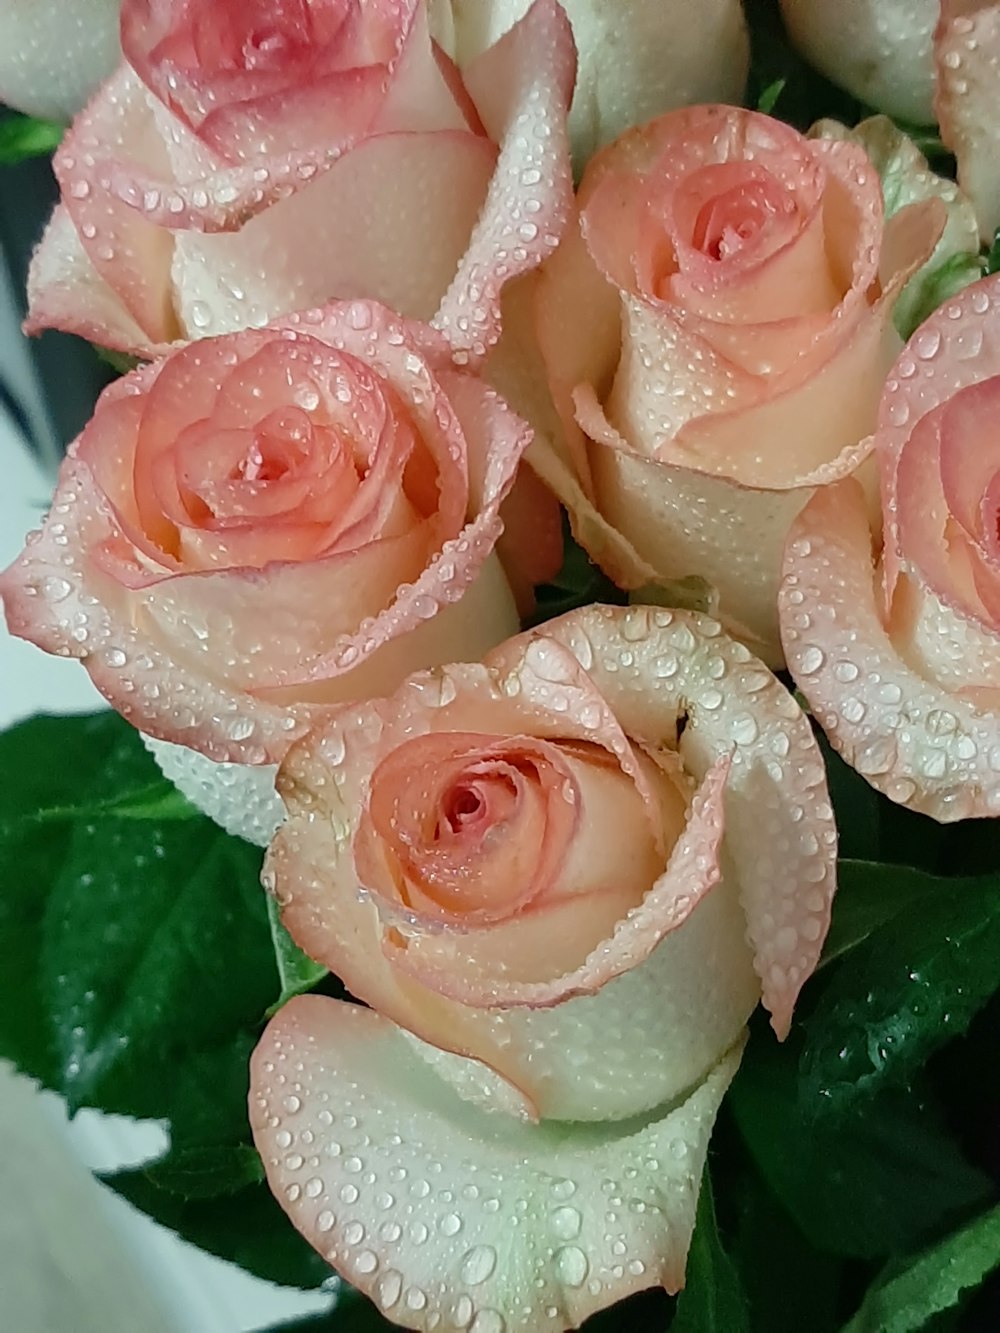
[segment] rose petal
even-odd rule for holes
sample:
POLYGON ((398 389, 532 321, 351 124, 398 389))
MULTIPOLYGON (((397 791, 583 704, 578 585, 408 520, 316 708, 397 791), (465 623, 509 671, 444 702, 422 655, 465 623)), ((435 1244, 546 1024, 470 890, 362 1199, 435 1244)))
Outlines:
POLYGON ((143 741, 167 779, 200 810, 229 833, 260 847, 266 847, 285 817, 285 809, 275 789, 276 765, 252 765, 233 763, 219 763, 188 747, 144 736, 143 741))
POLYGON ((466 84, 490 137, 499 145, 499 155, 485 203, 462 261, 433 321, 445 333, 459 360, 481 360, 500 337, 502 287, 511 279, 536 267, 557 247, 572 204, 572 178, 565 122, 575 71, 575 52, 569 20, 556 0, 535 0, 525 17, 463 72, 466 84))
POLYGON ((169 282, 169 270, 172 241, 170 235, 150 221, 149 212, 141 207, 145 192, 136 186, 138 208, 123 202, 113 177, 116 153, 142 161, 146 171, 166 176, 170 169, 163 144, 153 130, 148 93, 126 64, 120 67, 75 121, 52 161, 64 204, 71 217, 91 263, 114 290, 151 343, 168 343, 178 335, 169 282))
MULTIPOLYGON (((876 445, 881 469, 885 516, 885 550, 883 568, 887 603, 891 601, 902 558, 897 516, 899 505, 899 464, 917 423, 931 411, 955 397, 961 391, 1000 372, 1000 274, 969 286, 940 308, 916 331, 897 361, 887 381, 880 405, 876 445)), ((908 551, 909 561, 937 560, 939 554, 920 542, 908 551)))
POLYGON ((104 347, 125 351, 141 349, 148 354, 162 355, 169 351, 171 343, 154 341, 128 311, 113 288, 95 268, 82 245, 75 226, 64 206, 57 205, 30 263, 27 286, 29 308, 23 331, 33 335, 51 326, 76 334, 104 347))
POLYGON ((636 1129, 561 1129, 554 1138, 548 1128, 488 1114, 461 1100, 414 1056, 398 1029, 381 1017, 354 1006, 307 995, 292 1002, 272 1021, 252 1061, 250 1117, 270 1184, 300 1232, 395 1322, 425 1331, 445 1323, 494 1333, 517 1322, 563 1329, 577 1327, 590 1313, 649 1285, 681 1286, 709 1133, 719 1104, 739 1060, 738 1048, 726 1056, 679 1106, 636 1129), (622 1196, 614 1225, 607 1222, 608 1201, 622 1196))
POLYGON ((935 119, 931 103, 935 80, 930 41, 938 18, 940 0, 838 0, 835 5, 828 0, 780 0, 781 10, 791 38, 810 61, 828 77, 866 103, 911 124, 929 124, 935 119))
POLYGON ((564 640, 584 664, 630 738, 652 742, 683 714, 688 720, 678 746, 687 771, 700 781, 723 755, 732 754, 732 769, 726 788, 726 845, 736 873, 757 971, 776 1032, 786 1034, 797 992, 815 966, 827 928, 835 884, 836 832, 822 762, 807 720, 786 690, 740 645, 721 636, 718 625, 705 617, 644 607, 621 609, 593 607, 546 625, 546 633, 564 640))
POLYGON ((120 56, 117 19, 120 0, 13 0, 0 8, 0 101, 29 115, 67 121, 78 112, 104 78, 111 74, 120 56))
POLYGON ((984 243, 989 244, 1000 221, 1000 193, 995 166, 999 138, 996 113, 1000 56, 1000 5, 984 0, 942 0, 933 48, 936 74, 934 108, 943 140, 956 156, 959 185, 973 201, 984 243))
POLYGON ((173 267, 179 314, 186 328, 197 337, 238 330, 246 325, 343 297, 374 298, 410 317, 429 320, 454 275, 482 205, 495 164, 495 150, 486 139, 462 132, 427 134, 391 134, 365 140, 304 189, 258 214, 235 233, 210 235, 188 232, 178 234, 173 267), (447 193, 439 188, 442 179, 450 181, 447 193))
POLYGON ((1000 814, 1000 712, 979 710, 956 694, 922 678, 903 660, 884 628, 878 613, 867 511, 856 483, 848 481, 817 493, 794 525, 787 550, 784 581, 779 601, 783 638, 789 666, 835 749, 875 787, 893 800, 944 822, 1000 814))

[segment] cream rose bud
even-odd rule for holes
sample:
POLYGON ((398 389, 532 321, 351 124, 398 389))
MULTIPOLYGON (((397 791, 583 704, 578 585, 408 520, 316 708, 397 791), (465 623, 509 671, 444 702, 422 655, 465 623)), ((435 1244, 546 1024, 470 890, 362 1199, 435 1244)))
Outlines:
POLYGON ((149 357, 183 341, 260 325, 283 314, 343 298, 376 299, 408 317, 437 322, 462 358, 481 361, 500 335, 500 291, 509 280, 536 267, 557 243, 571 205, 572 181, 565 121, 572 90, 575 59, 570 24, 555 0, 534 0, 519 24, 460 72, 431 39, 424 0, 183 0, 125 0, 122 12, 123 63, 78 117, 53 160, 62 196, 29 274, 29 330, 57 327, 120 350, 149 357))
POLYGON ((626 134, 592 158, 579 189, 579 221, 543 272, 537 294, 538 335, 559 423, 540 420, 531 463, 567 505, 579 540, 622 588, 635 589, 697 575, 715 588, 718 613, 731 631, 772 664, 781 661, 776 604, 782 549, 791 522, 815 489, 856 471, 865 461, 883 379, 901 344, 892 322, 894 300, 907 279, 928 258, 942 230, 945 209, 936 198, 909 205, 884 222, 880 178, 859 145, 805 138, 789 126, 759 113, 720 105, 674 111, 626 134))
POLYGON ((867 509, 855 483, 847 482, 817 494, 796 521, 787 549, 780 605, 782 631, 789 667, 833 745, 872 785, 892 799, 942 821, 1000 815, 1000 441, 996 426, 1000 405, 1000 276, 967 287, 920 326, 891 371, 882 400, 875 443, 882 478, 883 540, 876 572, 867 509))
POLYGON ((144 733, 196 749, 213 760, 272 764, 334 701, 390 690, 411 670, 489 648, 517 628, 518 618, 510 587, 494 549, 503 527, 499 513, 531 433, 481 379, 455 367, 444 337, 370 302, 355 301, 300 314, 260 330, 203 340, 129 374, 109 387, 62 467, 50 513, 0 581, 9 629, 52 652, 81 659, 108 700, 144 733))
MULTIPOLYGON (((571 20, 578 53, 578 74, 569 123, 575 163, 581 170, 593 152, 626 130, 672 108, 705 101, 741 102, 749 65, 749 40, 740 0, 700 0, 695 11, 688 0, 559 0, 571 20)), ((528 8, 529 0, 431 0, 431 20, 436 36, 461 65, 496 41, 528 8)))
POLYGON ((995 166, 1000 139, 997 112, 1000 95, 1000 3, 993 0, 827 0, 779 0, 789 33, 802 51, 822 72, 870 105, 911 123, 927 124, 937 120, 942 139, 956 156, 958 181, 975 206, 983 241, 989 244, 1000 221, 1000 180, 995 166))
POLYGON ((67 121, 80 109, 102 81, 111 74, 120 57, 118 23, 120 0, 0 0, 0 101, 29 115, 67 121))
POLYGON ((350 1281, 404 1327, 563 1330, 637 1289, 681 1286, 711 1122, 739 1059, 746 1021, 762 993, 779 1035, 786 1033, 796 995, 818 959, 834 887, 836 836, 821 758, 805 715, 764 666, 705 617, 661 609, 588 607, 501 645, 477 665, 454 665, 412 677, 391 698, 347 707, 289 751, 278 779, 289 817, 272 844, 263 873, 294 939, 370 1009, 312 995, 294 1000, 271 1021, 251 1064, 250 1116, 270 1185, 298 1229, 350 1281))
POLYGON ((942 11, 942 0, 779 0, 786 27, 795 45, 826 76, 868 105, 915 125, 933 123, 934 65, 933 36, 942 11))

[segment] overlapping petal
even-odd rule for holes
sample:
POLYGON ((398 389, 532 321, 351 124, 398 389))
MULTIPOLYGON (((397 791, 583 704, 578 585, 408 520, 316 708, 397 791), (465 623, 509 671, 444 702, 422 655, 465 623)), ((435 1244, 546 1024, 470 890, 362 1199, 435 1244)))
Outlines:
MULTIPOLYGON (((984 708, 965 698, 957 679, 938 684, 931 673, 910 664, 884 623, 873 561, 868 514, 855 482, 847 482, 816 495, 797 520, 788 545, 781 601, 782 630, 789 667, 834 747, 867 781, 892 799, 943 821, 1000 815, 1000 707, 984 708)), ((954 616, 940 626, 947 632, 958 677, 974 669, 976 632, 954 616)), ((1000 639, 996 640, 993 661, 1000 659, 1000 639)))
MULTIPOLYGON (((599 0, 561 0, 570 19, 579 56, 579 66, 569 125, 575 164, 580 171, 592 154, 625 130, 677 106, 715 101, 736 103, 741 100, 748 67, 748 42, 742 7, 734 0, 704 0, 693 22, 684 0, 628 0, 611 7, 599 0)), ((438 39, 463 65, 493 43, 530 7, 528 0, 431 0, 432 25, 438 39)))
POLYGON ((385 1018, 352 1005, 311 996, 292 1001, 273 1019, 252 1061, 250 1107, 254 1135, 272 1188, 298 1229, 393 1321, 415 1330, 451 1326, 493 1333, 516 1324, 566 1329, 634 1291, 658 1284, 673 1292, 682 1285, 700 1178, 715 1113, 739 1060, 739 1047, 724 1054, 703 1081, 681 1100, 629 1125, 545 1126, 481 1110, 456 1094, 415 1054, 403 1033, 385 1018))
POLYGON ((581 222, 548 266, 538 291, 538 330, 560 425, 539 430, 532 457, 572 512, 578 537, 624 586, 675 581, 694 574, 714 585, 723 622, 772 664, 780 661, 775 602, 787 527, 814 489, 857 471, 867 456, 881 385, 900 344, 890 317, 899 289, 932 252, 944 224, 944 209, 935 198, 900 210, 882 227, 880 181, 856 145, 810 142, 770 118, 732 108, 704 107, 674 113, 630 133, 593 158, 580 189, 581 222))
POLYGON ((292 317, 280 327, 199 344, 124 378, 107 391, 90 426, 67 460, 48 521, 2 579, 10 629, 57 653, 80 657, 114 705, 149 735, 194 746, 217 761, 274 762, 314 716, 336 699, 389 690, 415 666, 485 651, 517 625, 511 592, 493 550, 501 528, 499 512, 528 439, 527 428, 484 383, 452 367, 445 342, 426 326, 410 325, 372 303, 354 302, 292 317), (278 439, 270 492, 245 472, 268 464, 253 436, 290 410, 295 430, 314 420, 318 432, 298 462, 312 477, 304 491, 285 470, 289 443, 278 439), (207 423, 217 445, 227 429, 243 431, 233 477, 221 491, 222 515, 206 512, 204 459, 178 445, 207 423), (342 450, 353 447, 365 476, 358 490, 324 487, 310 471, 310 450, 336 448, 339 468, 349 466, 342 450), (281 490, 285 512, 266 512, 281 490), (253 367, 253 385, 240 375, 244 363, 253 367))
POLYGON ((1000 91, 1000 6, 993 0, 942 0, 938 25, 933 39, 936 80, 934 107, 943 140, 956 155, 959 183, 974 203, 983 240, 989 244, 1000 221, 1000 187, 996 181, 995 160, 1000 134, 996 121, 997 96, 1000 91))

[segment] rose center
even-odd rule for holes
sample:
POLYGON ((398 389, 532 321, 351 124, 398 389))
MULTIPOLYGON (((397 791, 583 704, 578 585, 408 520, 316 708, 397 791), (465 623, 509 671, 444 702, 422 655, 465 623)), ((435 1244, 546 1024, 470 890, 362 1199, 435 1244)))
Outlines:
POLYGON ((763 233, 772 219, 795 212, 794 200, 759 178, 743 181, 706 201, 698 211, 692 233, 692 246, 714 261, 723 261, 734 256, 763 233))

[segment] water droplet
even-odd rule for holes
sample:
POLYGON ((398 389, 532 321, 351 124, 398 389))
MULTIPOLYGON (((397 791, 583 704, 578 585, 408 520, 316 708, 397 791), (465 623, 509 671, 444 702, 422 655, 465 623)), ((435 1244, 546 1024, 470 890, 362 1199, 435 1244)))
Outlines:
POLYGON ((456 1213, 447 1213, 441 1217, 438 1223, 438 1228, 443 1235, 450 1237, 456 1235, 462 1228, 462 1220, 456 1213))
POLYGON ((579 1235, 582 1223, 581 1214, 576 1208, 569 1206, 564 1206, 555 1210, 551 1217, 551 1228, 556 1237, 563 1240, 571 1240, 579 1235))
POLYGON ((461 1261, 459 1272, 461 1280, 469 1286, 474 1286, 483 1283, 491 1276, 495 1269, 497 1261, 497 1251, 490 1245, 478 1245, 466 1252, 461 1261))
POLYGON ((825 655, 819 647, 811 645, 802 650, 798 664, 800 673, 804 675, 813 675, 823 667, 825 660, 825 655))
POLYGON ((402 1276, 398 1271, 390 1269, 382 1274, 375 1287, 375 1294, 378 1304, 384 1309, 388 1309, 397 1303, 400 1298, 402 1290, 402 1276))
POLYGON ((557 1278, 567 1286, 576 1287, 581 1286, 587 1276, 589 1266, 587 1258, 583 1251, 577 1246, 566 1246, 559 1249, 554 1256, 554 1261, 557 1278))
POLYGON ((478 1312, 469 1329, 469 1333, 505 1333, 506 1323, 502 1315, 493 1309, 484 1308, 478 1312))

